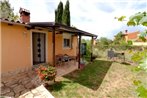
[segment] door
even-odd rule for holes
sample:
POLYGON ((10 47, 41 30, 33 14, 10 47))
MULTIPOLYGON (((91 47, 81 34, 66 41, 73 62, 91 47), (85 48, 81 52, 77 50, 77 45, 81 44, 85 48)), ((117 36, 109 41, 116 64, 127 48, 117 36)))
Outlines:
POLYGON ((44 33, 40 33, 34 32, 32 34, 32 42, 33 56, 33 65, 41 63, 45 63, 46 61, 46 57, 45 59, 46 55, 45 57, 46 52, 45 54, 46 48, 45 44, 46 40, 46 38, 45 40, 46 36, 44 33))

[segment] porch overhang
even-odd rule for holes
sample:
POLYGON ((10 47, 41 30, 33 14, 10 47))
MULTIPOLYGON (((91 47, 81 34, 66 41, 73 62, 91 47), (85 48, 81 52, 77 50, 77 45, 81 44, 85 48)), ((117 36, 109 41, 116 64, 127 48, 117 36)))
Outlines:
POLYGON ((55 28, 56 31, 67 32, 79 35, 84 36, 90 36, 96 38, 97 38, 97 35, 84 31, 76 28, 72 27, 57 23, 53 22, 32 22, 27 24, 29 25, 33 28, 36 27, 40 27, 48 29, 52 31, 52 28, 55 28))
MULTIPOLYGON (((78 58, 78 68, 80 68, 80 58, 81 58, 80 54, 81 54, 80 52, 81 48, 80 50, 81 46, 81 37, 83 36, 87 36, 92 37, 92 43, 93 41, 93 40, 97 38, 97 35, 91 33, 78 29, 77 28, 68 26, 61 24, 53 22, 32 22, 27 24, 31 26, 30 30, 32 28, 39 27, 47 29, 50 31, 52 31, 53 34, 52 35, 53 51, 53 64, 55 67, 55 42, 56 44, 55 37, 55 33, 56 35, 58 31, 60 33, 64 32, 71 33, 76 35, 79 36, 79 42, 78 40, 79 46, 78 44, 79 49, 78 58)), ((91 54, 91 59, 92 57, 92 52, 91 54)), ((90 46, 93 47, 93 45, 90 46)))

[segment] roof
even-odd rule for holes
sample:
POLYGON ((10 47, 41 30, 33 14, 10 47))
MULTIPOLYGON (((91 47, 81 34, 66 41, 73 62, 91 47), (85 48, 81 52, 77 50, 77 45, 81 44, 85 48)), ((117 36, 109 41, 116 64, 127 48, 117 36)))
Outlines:
POLYGON ((130 39, 134 39, 138 38, 138 36, 139 32, 134 32, 127 34, 129 40, 130 39))
POLYGON ((30 14, 30 11, 26 9, 22 8, 20 8, 19 13, 25 12, 30 14))
POLYGON ((28 26, 29 26, 29 25, 23 22, 11 20, 3 18, 0 18, 0 22, 11 24, 19 25, 28 26))
POLYGON ((53 22, 31 22, 26 24, 24 23, 19 22, 21 21, 16 21, 16 22, 12 20, 4 19, 0 19, 0 22, 2 22, 10 24, 22 25, 31 28, 29 29, 36 27, 46 28, 47 29, 52 30, 52 28, 54 28, 58 31, 63 31, 76 34, 80 35, 89 36, 97 38, 97 35, 84 31, 76 28, 72 27, 57 23, 53 22))
MULTIPOLYGON (((142 42, 142 39, 139 38, 139 33, 140 35, 139 31, 135 31, 137 32, 127 33, 123 34, 124 36, 128 36, 128 40, 132 40, 136 42, 142 42)), ((144 38, 147 39, 147 36, 144 38)))
POLYGON ((39 27, 48 28, 49 29, 53 27, 54 27, 59 31, 65 31, 71 33, 79 33, 80 35, 89 36, 97 37, 97 35, 84 31, 76 28, 72 27, 57 23, 53 22, 30 22, 32 23, 27 23, 30 25, 34 27, 34 26, 39 27))
POLYGON ((133 39, 137 39, 138 37, 139 31, 135 31, 137 32, 127 33, 123 34, 126 36, 128 36, 128 39, 133 40, 133 39))

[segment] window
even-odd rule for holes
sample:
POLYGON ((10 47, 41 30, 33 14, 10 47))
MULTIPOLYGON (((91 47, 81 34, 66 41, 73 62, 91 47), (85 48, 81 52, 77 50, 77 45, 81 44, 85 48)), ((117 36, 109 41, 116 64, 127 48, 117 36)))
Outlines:
POLYGON ((63 33, 63 44, 62 44, 64 49, 71 49, 72 47, 72 43, 71 45, 72 41, 72 38, 70 33, 63 33))
POLYGON ((64 38, 64 45, 65 49, 66 47, 70 47, 70 39, 64 38))

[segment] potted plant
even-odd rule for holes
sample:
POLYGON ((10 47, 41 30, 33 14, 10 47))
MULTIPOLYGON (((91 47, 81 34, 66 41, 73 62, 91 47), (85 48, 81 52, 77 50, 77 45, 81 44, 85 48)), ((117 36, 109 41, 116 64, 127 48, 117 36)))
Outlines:
POLYGON ((39 77, 42 81, 46 81, 45 82, 54 80, 55 82, 55 77, 57 73, 55 67, 51 66, 46 66, 40 65, 37 69, 36 67, 36 71, 39 77))

